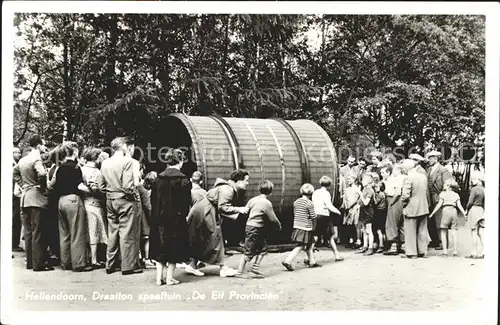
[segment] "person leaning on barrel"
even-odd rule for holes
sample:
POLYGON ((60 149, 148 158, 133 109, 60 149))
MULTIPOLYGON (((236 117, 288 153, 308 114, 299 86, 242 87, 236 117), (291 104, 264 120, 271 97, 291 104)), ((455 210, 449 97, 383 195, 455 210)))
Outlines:
POLYGON ((197 260, 210 264, 220 266, 220 277, 226 277, 236 276, 237 271, 226 266, 224 262, 224 242, 221 225, 224 216, 232 219, 237 218, 238 214, 247 214, 249 209, 246 207, 240 207, 234 206, 234 200, 238 191, 246 191, 249 181, 249 174, 246 170, 238 169, 232 172, 229 182, 217 177, 214 187, 199 201, 192 207, 188 216, 189 238, 190 236, 192 259, 190 263, 185 269, 186 272, 199 276, 204 276, 202 272, 196 269, 196 264, 197 260))

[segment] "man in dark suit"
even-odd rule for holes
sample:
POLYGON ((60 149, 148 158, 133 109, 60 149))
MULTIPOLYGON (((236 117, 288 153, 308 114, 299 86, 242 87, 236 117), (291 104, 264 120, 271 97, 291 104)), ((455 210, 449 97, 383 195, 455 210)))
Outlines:
POLYGON ((47 244, 45 232, 45 224, 46 220, 45 215, 48 204, 46 171, 41 159, 41 150, 44 146, 44 140, 38 135, 34 135, 29 138, 30 153, 24 157, 20 159, 19 163, 14 167, 13 176, 15 182, 22 187, 24 195, 21 200, 21 206, 23 210, 23 218, 25 233, 24 235, 27 260, 27 269, 33 269, 33 271, 49 271, 54 269, 48 263, 47 244))
POLYGON ((401 257, 411 258, 426 257, 429 240, 429 236, 427 226, 427 221, 429 212, 429 208, 427 200, 427 177, 417 171, 415 161, 407 159, 403 162, 403 166, 408 170, 408 177, 404 180, 401 199, 403 203, 404 226, 405 242, 405 255, 401 257))
MULTIPOLYGON (((439 195, 442 191, 446 180, 452 178, 452 174, 442 165, 440 164, 439 159, 441 153, 437 151, 431 151, 425 156, 428 160, 429 169, 428 170, 428 192, 429 210, 432 211, 439 201, 439 195)), ((438 231, 441 221, 441 210, 435 214, 435 221, 429 222, 428 227, 429 233, 431 237, 431 246, 436 247, 436 250, 442 250, 442 247, 438 231)))

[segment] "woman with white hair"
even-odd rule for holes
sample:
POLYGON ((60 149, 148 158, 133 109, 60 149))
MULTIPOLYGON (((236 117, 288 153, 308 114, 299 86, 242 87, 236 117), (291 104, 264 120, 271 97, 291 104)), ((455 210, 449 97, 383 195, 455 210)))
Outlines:
POLYGON ((468 202, 466 208, 467 213, 466 218, 468 226, 471 231, 472 241, 472 253, 465 258, 477 258, 481 259, 484 258, 484 195, 484 176, 478 172, 472 176, 471 180, 473 187, 471 190, 468 202), (480 245, 480 249, 478 249, 478 244, 480 245), (478 256, 478 251, 480 252, 478 256))

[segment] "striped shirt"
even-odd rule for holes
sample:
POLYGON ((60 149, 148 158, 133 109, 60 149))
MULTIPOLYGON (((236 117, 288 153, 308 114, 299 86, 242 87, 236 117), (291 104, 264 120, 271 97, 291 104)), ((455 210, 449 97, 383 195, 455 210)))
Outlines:
POLYGON ((294 228, 308 231, 312 231, 312 220, 316 217, 313 203, 311 200, 301 197, 295 201, 293 205, 294 215, 294 228))

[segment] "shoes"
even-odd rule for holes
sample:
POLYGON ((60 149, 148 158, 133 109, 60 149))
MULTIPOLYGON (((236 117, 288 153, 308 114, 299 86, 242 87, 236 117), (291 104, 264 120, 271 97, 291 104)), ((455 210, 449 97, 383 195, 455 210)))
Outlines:
POLYGON ((118 270, 115 269, 106 269, 106 274, 112 274, 118 270))
POLYGON ((264 278, 264 275, 260 272, 255 270, 251 270, 250 273, 253 277, 258 278, 264 278))
POLYGON ((127 275, 138 274, 143 273, 143 269, 141 268, 137 268, 137 269, 125 271, 122 271, 122 275, 127 275))
POLYGON ((24 252, 24 251, 21 247, 17 246, 16 246, 12 248, 12 252, 24 252))
POLYGON ((198 276, 203 276, 206 275, 202 272, 198 270, 191 267, 191 266, 188 265, 184 268, 185 272, 186 272, 193 275, 198 276))
POLYGON ((357 254, 361 254, 365 253, 368 249, 367 247, 363 247, 359 249, 355 252, 357 254))
POLYGON ((144 262, 145 268, 145 269, 150 268, 154 268, 156 267, 155 262, 154 264, 151 260, 147 260, 144 262))
POLYGON ((321 265, 317 263, 313 263, 315 264, 310 265, 312 264, 309 264, 309 268, 316 268, 321 267, 321 265))
POLYGON ((93 270, 94 269, 92 265, 91 267, 90 265, 88 266, 75 268, 73 271, 76 272, 88 272, 93 270))
POLYGON ((185 269, 188 265, 185 263, 177 263, 176 266, 176 268, 185 269))
POLYGON ((379 248, 374 252, 378 254, 384 253, 384 249, 381 247, 379 248))
POLYGON ((288 263, 284 261, 283 260, 282 265, 289 271, 294 271, 293 266, 292 268, 291 264, 288 263))
POLYGON ((417 257, 420 258, 428 258, 427 254, 418 254, 417 257))
POLYGON ((54 268, 50 266, 46 266, 42 268, 37 268, 35 269, 34 267, 33 271, 36 272, 51 271, 55 270, 54 269, 54 268))
POLYGON ((344 261, 344 258, 339 256, 340 257, 335 257, 334 261, 337 262, 344 261))
POLYGON ((383 255, 388 255, 393 256, 398 255, 398 252, 393 250, 391 250, 384 252, 383 255))
POLYGON ((401 258, 410 259, 416 259, 417 257, 418 256, 410 255, 411 256, 405 255, 401 255, 401 258))
POLYGON ((167 280, 166 283, 166 285, 171 286, 175 285, 180 284, 180 281, 179 281, 175 279, 170 279, 172 280, 167 280))
POLYGON ((100 269, 105 268, 105 263, 99 262, 95 264, 92 264, 93 269, 100 269))
POLYGON ((440 244, 434 249, 437 250, 443 250, 443 246, 440 244))
POLYGON ((220 269, 220 277, 224 278, 227 277, 233 277, 237 274, 237 270, 235 270, 231 268, 225 266, 220 269))
POLYGON ((206 264, 202 262, 198 262, 197 267, 198 269, 206 267, 206 264))
POLYGON ((234 276, 237 278, 245 279, 249 279, 249 275, 246 273, 239 273, 239 272, 234 276))
POLYGON ((157 286, 161 286, 166 284, 166 281, 164 279, 160 279, 159 282, 157 279, 156 284, 157 286))
POLYGON ((374 249, 370 248, 369 249, 365 251, 363 255, 366 256, 374 255, 375 253, 374 249))

